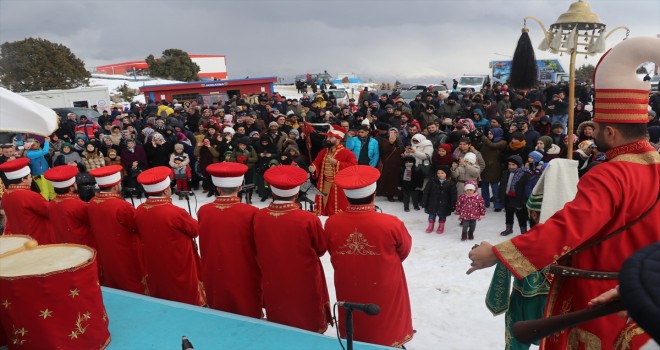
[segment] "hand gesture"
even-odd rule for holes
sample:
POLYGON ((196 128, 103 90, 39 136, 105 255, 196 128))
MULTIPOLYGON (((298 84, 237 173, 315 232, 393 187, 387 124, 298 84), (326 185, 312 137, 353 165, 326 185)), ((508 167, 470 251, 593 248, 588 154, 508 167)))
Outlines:
POLYGON ((466 272, 468 275, 477 270, 486 268, 490 267, 494 265, 498 262, 498 258, 492 250, 492 245, 484 241, 478 246, 476 246, 469 252, 468 257, 472 262, 471 264, 471 268, 466 272))
POLYGON ((316 172, 316 168, 315 165, 310 165, 308 168, 308 170, 311 172, 309 173, 314 173, 316 172))
POLYGON ((51 141, 50 137, 45 137, 44 140, 44 142, 50 142, 51 141))
POLYGON ((334 158, 330 157, 329 160, 329 162, 333 165, 335 165, 339 162, 334 158))

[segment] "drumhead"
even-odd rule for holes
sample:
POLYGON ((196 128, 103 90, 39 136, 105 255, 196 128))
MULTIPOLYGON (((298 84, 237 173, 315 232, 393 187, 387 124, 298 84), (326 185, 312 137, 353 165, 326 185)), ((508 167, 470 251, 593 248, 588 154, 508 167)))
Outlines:
POLYGON ((19 252, 0 258, 0 278, 36 275, 50 274, 77 267, 86 263, 93 259, 95 253, 93 249, 82 245, 66 244, 55 244, 39 246, 19 252))
POLYGON ((5 235, 0 237, 0 255, 23 247, 24 243, 28 242, 32 238, 26 235, 5 235))

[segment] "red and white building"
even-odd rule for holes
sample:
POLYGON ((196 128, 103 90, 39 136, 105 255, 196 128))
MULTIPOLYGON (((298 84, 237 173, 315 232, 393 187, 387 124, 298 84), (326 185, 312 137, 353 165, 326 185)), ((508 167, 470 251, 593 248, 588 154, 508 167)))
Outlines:
MULTIPOLYGON (((188 54, 192 61, 200 67, 199 77, 203 79, 227 79, 228 77, 226 63, 226 57, 223 55, 210 55, 188 54)), ((96 73, 114 75, 130 75, 134 70, 137 72, 148 69, 147 63, 143 60, 138 60, 134 61, 124 62, 100 66, 96 67, 96 73)))
POLYGON ((211 104, 219 99, 226 101, 233 96, 237 96, 257 94, 265 92, 270 96, 274 93, 274 85, 277 81, 277 77, 261 77, 255 78, 208 81, 200 81, 194 82, 143 86, 139 88, 140 92, 145 95, 145 101, 153 100, 157 102, 162 100, 171 101, 175 99, 180 102, 195 100, 204 103, 211 104))

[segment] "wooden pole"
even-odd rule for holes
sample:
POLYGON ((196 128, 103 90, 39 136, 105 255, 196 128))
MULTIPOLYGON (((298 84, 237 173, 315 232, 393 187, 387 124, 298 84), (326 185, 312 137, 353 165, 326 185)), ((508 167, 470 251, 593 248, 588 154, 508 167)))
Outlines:
MULTIPOLYGON (((574 120, 575 98, 575 63, 577 52, 577 47, 570 50, 571 58, 570 56, 569 85, 569 92, 568 111, 567 130, 568 144, 567 155, 567 159, 572 159, 574 140, 573 133, 574 135, 574 120)), ((578 36, 576 34, 576 41, 578 36)))

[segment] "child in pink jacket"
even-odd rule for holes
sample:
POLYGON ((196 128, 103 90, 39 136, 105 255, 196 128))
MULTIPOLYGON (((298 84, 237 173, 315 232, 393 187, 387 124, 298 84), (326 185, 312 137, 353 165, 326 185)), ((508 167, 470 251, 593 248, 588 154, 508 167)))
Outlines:
POLYGON ((465 183, 464 189, 464 193, 459 196, 456 205, 456 213, 458 216, 462 226, 462 234, 461 239, 462 241, 474 239, 474 233, 476 226, 476 221, 484 218, 486 212, 485 201, 476 191, 477 186, 475 182, 470 180, 465 183))

